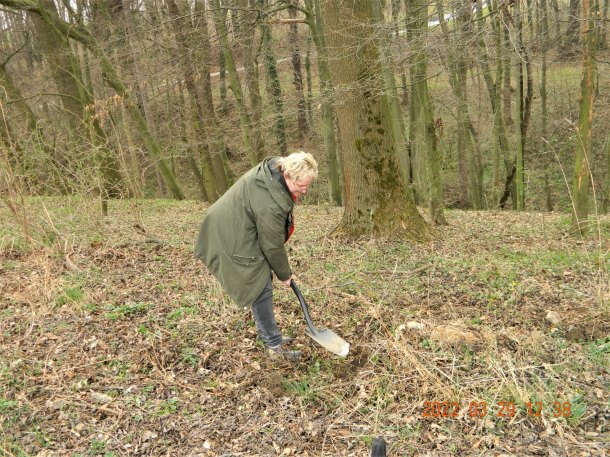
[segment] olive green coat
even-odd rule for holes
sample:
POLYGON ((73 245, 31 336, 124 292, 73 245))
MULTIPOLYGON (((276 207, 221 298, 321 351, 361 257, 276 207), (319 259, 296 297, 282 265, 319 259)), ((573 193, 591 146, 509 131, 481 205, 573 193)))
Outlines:
POLYGON ((286 239, 286 221, 293 208, 294 203, 287 189, 271 173, 267 163, 274 158, 267 158, 240 178, 221 198, 210 207, 202 223, 193 254, 203 261, 211 273, 217 278, 228 295, 241 307, 250 307, 262 291, 268 280, 272 271, 282 282, 290 278, 291 271, 284 243, 286 239))

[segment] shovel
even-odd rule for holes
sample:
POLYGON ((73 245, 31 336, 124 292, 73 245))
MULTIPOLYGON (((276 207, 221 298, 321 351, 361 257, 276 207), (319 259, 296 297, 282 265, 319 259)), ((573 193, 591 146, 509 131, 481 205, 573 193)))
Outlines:
POLYGON ((309 330, 305 330, 307 335, 326 349, 340 356, 345 357, 349 351, 349 343, 344 340, 332 331, 326 328, 322 328, 316 329, 310 317, 307 304, 303 296, 297 286, 293 279, 290 284, 292 289, 298 298, 304 314, 309 330))

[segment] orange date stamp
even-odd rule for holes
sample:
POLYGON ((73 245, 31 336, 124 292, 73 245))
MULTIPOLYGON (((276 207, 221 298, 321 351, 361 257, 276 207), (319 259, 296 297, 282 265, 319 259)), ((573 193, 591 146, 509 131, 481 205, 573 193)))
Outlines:
MULTIPOLYGON (((572 404, 568 401, 562 402, 556 401, 551 404, 544 404, 541 402, 529 402, 519 408, 515 402, 507 401, 499 401, 494 404, 489 405, 484 401, 471 401, 462 417, 468 417, 474 419, 482 419, 487 417, 488 415, 500 418, 510 419, 521 413, 525 414, 529 417, 541 417, 548 414, 556 418, 562 417, 566 418, 572 416, 572 404)), ((460 417, 460 413, 463 409, 458 402, 446 401, 424 401, 423 408, 421 413, 423 418, 451 418, 456 419, 460 417)))

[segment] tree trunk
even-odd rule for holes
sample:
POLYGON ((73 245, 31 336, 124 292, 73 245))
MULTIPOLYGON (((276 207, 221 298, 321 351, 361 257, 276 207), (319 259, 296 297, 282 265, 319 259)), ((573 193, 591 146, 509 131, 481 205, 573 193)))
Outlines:
POLYGON ((322 134, 325 144, 327 160, 329 191, 331 202, 338 206, 342 206, 341 180, 339 168, 339 157, 335 132, 335 114, 334 107, 331 101, 332 85, 324 26, 322 19, 320 0, 305 0, 306 10, 306 18, 317 52, 317 58, 320 86, 322 129, 322 134))
POLYGON ((76 60, 71 51, 67 37, 60 34, 53 25, 54 20, 60 20, 53 0, 40 0, 42 14, 29 13, 29 16, 39 38, 39 42, 51 71, 51 75, 59 93, 63 95, 61 101, 71 133, 75 142, 82 132, 83 110, 80 81, 80 70, 75 66, 76 60))
MULTIPOLYGON (((182 125, 181 136, 186 148, 188 164, 192 171, 199 191, 200 196, 202 201, 209 202, 208 191, 206 188, 206 181, 199 166, 197 147, 198 142, 195 130, 196 123, 190 114, 197 109, 190 109, 186 108, 192 103, 186 97, 182 84, 179 87, 181 108, 178 110, 182 125)), ((209 161, 204 163, 210 168, 204 171, 211 175, 211 165, 209 161)), ((205 147, 207 155, 208 157, 210 152, 205 147)))
MULTIPOLYGON (((264 19, 260 24, 262 39, 262 45, 266 71, 267 82, 266 86, 268 95, 272 105, 274 122, 273 123, 278 148, 281 155, 287 155, 287 143, 285 125, 285 118, 283 110, 283 97, 277 67, 276 59, 272 47, 272 33, 271 28, 264 19)), ((265 0, 259 0, 261 3, 261 8, 265 9, 265 0)))
MULTIPOLYGON (((513 90, 511 84, 512 75, 511 62, 511 52, 513 48, 512 40, 508 22, 510 17, 506 17, 502 24, 504 36, 503 61, 503 76, 504 74, 503 83, 503 100, 504 118, 507 126, 512 127, 514 123, 512 116, 512 106, 513 90)), ((508 12, 505 16, 509 16, 508 12)))
MULTIPOLYGON (((24 124, 26 125, 28 130, 36 135, 36 137, 41 137, 43 134, 42 128, 38 124, 38 120, 31 108, 25 101, 24 97, 19 90, 10 74, 6 70, 6 62, 0 65, 0 86, 2 90, 0 93, 0 100, 5 99, 15 105, 25 120, 24 124)), ((6 119, 3 116, 0 120, 3 124, 6 119)), ((5 115, 5 113, 0 113, 0 115, 5 115)))
MULTIPOLYGON (((19 89, 14 82, 12 76, 5 70, 8 59, 0 65, 0 114, 0 146, 3 146, 7 154, 6 159, 9 165, 17 174, 24 175, 29 179, 33 178, 29 172, 34 163, 26 158, 24 149, 13 133, 13 127, 10 122, 6 108, 9 104, 14 105, 23 120, 27 130, 30 134, 36 145, 40 144, 44 149, 43 131, 39 124, 36 116, 30 107, 25 101, 19 89)), ((41 184, 36 181, 35 184, 41 184)))
POLYGON ((550 31, 548 13, 547 0, 540 0, 540 8, 541 12, 539 37, 542 61, 541 66, 540 91, 541 115, 541 148, 544 159, 545 177, 545 184, 547 199, 546 211, 552 211, 553 207, 551 199, 551 194, 549 176, 549 161, 547 157, 548 153, 547 149, 548 135, 548 115, 547 92, 547 56, 549 45, 549 33, 550 31))
POLYGON ((230 87, 233 94, 240 117, 240 125, 242 133, 242 138, 248 156, 252 165, 258 164, 265 154, 260 151, 256 151, 254 147, 250 115, 249 114, 245 102, 242 89, 230 46, 226 24, 226 16, 220 6, 220 0, 210 0, 210 5, 214 12, 214 20, 216 27, 216 33, 221 46, 222 53, 224 57, 226 66, 229 76, 230 87))
POLYGON ((603 50, 608 49, 608 17, 610 2, 610 0, 604 0, 603 8, 600 19, 599 24, 600 29, 598 34, 599 36, 599 40, 598 49, 603 50))
POLYGON ((219 50, 218 56, 219 74, 220 87, 219 90, 220 97, 219 112, 223 114, 227 112, 229 108, 227 94, 227 69, 225 57, 225 54, 222 49, 223 45, 221 40, 218 40, 219 50))
POLYGON ((312 107, 313 103, 313 90, 312 83, 311 60, 311 44, 312 42, 311 31, 310 29, 307 41, 307 47, 305 59, 305 65, 307 88, 306 109, 308 124, 313 127, 313 111, 312 107))
MULTIPOLYGON (((228 167, 223 136, 218 124, 211 101, 211 93, 207 97, 203 95, 210 83, 209 79, 208 54, 202 56, 200 52, 195 52, 199 47, 192 43, 190 37, 197 35, 199 39, 203 38, 204 42, 208 42, 207 24, 204 10, 195 10, 193 21, 190 21, 190 17, 180 10, 174 0, 166 0, 179 49, 178 56, 185 56, 180 61, 188 94, 193 104, 198 121, 199 131, 198 137, 201 142, 207 142, 207 154, 202 155, 202 165, 206 187, 206 193, 210 201, 214 201, 228 189, 228 179, 226 171, 228 167), (195 80, 199 80, 199 75, 197 69, 202 66, 201 91, 195 84, 195 80), (200 30, 192 30, 191 23, 199 24, 200 30), (186 16, 187 20, 180 20, 186 16)), ((205 52, 208 47, 203 47, 205 52)))
POLYGON ((500 200, 500 205, 503 209, 509 195, 513 196, 513 208, 520 211, 524 209, 525 205, 524 173, 525 167, 524 153, 533 97, 533 81, 530 61, 528 53, 523 44, 522 35, 521 11, 519 2, 515 2, 514 16, 510 20, 514 25, 515 31, 514 47, 516 52, 514 65, 517 69, 516 114, 518 120, 517 131, 517 153, 514 161, 505 160, 508 174, 503 195, 500 200), (526 94, 523 93, 526 86, 526 94))
MULTIPOLYGON (((295 89, 297 100, 297 127, 298 125, 297 135, 298 139, 302 140, 304 136, 308 131, 307 114, 303 88, 303 80, 301 68, 301 60, 299 40, 298 26, 296 22, 292 22, 289 27, 289 33, 288 40, 290 44, 292 57, 293 82, 295 89)), ((291 19, 296 19, 297 13, 295 6, 299 6, 299 0, 290 0, 290 4, 288 12, 291 19)))
POLYGON ((515 44, 516 52, 514 66, 516 69, 516 92, 515 96, 516 104, 515 110, 517 122, 517 146, 515 179, 516 199, 516 211, 522 211, 525 209, 524 170, 524 137, 523 126, 524 106, 523 100, 524 80, 523 60, 522 51, 522 21, 520 4, 520 0, 516 0, 514 4, 515 44))
POLYGON ((254 39, 259 19, 255 6, 255 0, 250 0, 250 8, 247 0, 240 0, 239 6, 241 10, 239 13, 239 22, 243 25, 239 28, 241 33, 240 40, 243 48, 241 53, 244 57, 245 77, 245 85, 247 89, 250 103, 250 116, 253 147, 258 157, 264 157, 266 149, 265 144, 261 131, 262 129, 262 122, 263 108, 259 82, 259 73, 258 56, 260 49, 255 43, 254 39))
MULTIPOLYGON (((401 0, 392 0, 391 9, 392 25, 392 29, 394 36, 398 39, 400 35, 399 24, 399 14, 400 10, 401 0)), ((402 96, 402 103, 406 106, 408 106, 408 101, 407 80, 405 70, 403 64, 399 64, 398 68, 399 68, 402 96)))
POLYGON ((336 56, 331 62, 331 73, 334 90, 343 95, 337 109, 339 128, 344 154, 343 162, 345 181, 345 210, 341 224, 336 232, 354 236, 370 234, 385 237, 410 237, 416 239, 430 239, 431 231, 408 196, 398 168, 398 159, 392 139, 391 109, 383 93, 383 70, 379 62, 379 51, 373 39, 375 31, 372 22, 372 6, 370 0, 354 0, 337 3, 329 0, 321 2, 325 29, 330 45, 336 52, 336 56), (350 29, 349 35, 343 32, 350 29))
MULTIPOLYGON (((493 11, 492 22, 494 45, 496 53, 496 71, 495 82, 491 75, 491 71, 486 58, 480 60, 482 69, 487 87, 493 114, 493 126, 494 150, 492 172, 492 200, 496 205, 499 200, 502 182, 501 169, 501 164, 503 159, 509 156, 509 147, 502 107, 502 99, 503 65, 504 53, 507 51, 503 44, 502 13, 498 6, 497 0, 490 3, 490 11, 493 11)), ((482 10, 480 0, 478 3, 478 12, 479 22, 482 18, 482 10)))
POLYGON ((553 10, 555 26, 555 37, 554 41, 556 49, 562 49, 563 45, 563 37, 561 31, 561 22, 560 11, 559 7, 558 0, 550 0, 550 3, 553 10))
POLYGON ((448 67, 451 75, 449 79, 453 93, 457 101, 457 149, 459 192, 458 197, 458 204, 460 208, 472 207, 476 209, 481 209, 483 205, 482 185, 479 178, 480 174, 477 154, 474 142, 476 135, 471 135, 473 125, 468 111, 467 88, 467 73, 469 64, 463 51, 463 43, 467 42, 473 33, 471 25, 472 19, 472 13, 470 4, 459 2, 456 7, 456 18, 457 32, 450 32, 444 17, 444 9, 442 0, 437 0, 437 8, 440 24, 450 53, 448 67), (452 38, 457 35, 457 39, 452 38))
POLYGON ((581 22, 580 11, 580 0, 570 0, 569 6, 568 23, 562 50, 562 57, 565 59, 575 59, 581 44, 579 31, 581 22))
POLYGON ((200 52, 195 57, 200 69, 200 81, 198 93, 201 97, 201 104, 204 123, 211 146, 211 161, 215 176, 219 193, 223 193, 234 183, 234 177, 230 167, 227 155, 227 150, 224 139, 224 135, 215 112, 212 90, 210 70, 212 60, 209 46, 198 46, 199 40, 209 43, 210 37, 204 2, 199 0, 195 5, 194 15, 202 20, 196 20, 197 27, 191 36, 190 47, 200 52))
POLYGON ((586 231, 589 213, 589 195, 591 164, 591 141, 596 65, 596 36, 588 0, 582 0, 583 22, 582 32, 583 38, 583 74, 581 84, 581 95, 579 116, 577 130, 577 138, 575 154, 575 161, 572 188, 573 207, 572 226, 573 232, 582 234, 586 231))
MULTIPOLYGON (((440 159, 431 97, 429 91, 427 76, 427 63, 428 59, 424 37, 428 27, 427 2, 419 0, 411 0, 406 5, 407 14, 412 20, 409 27, 409 39, 413 49, 413 54, 411 68, 412 87, 410 100, 412 119, 410 134, 411 144, 422 145, 417 154, 423 153, 426 161, 425 175, 418 178, 420 182, 425 181, 429 183, 426 191, 430 217, 436 225, 446 225, 446 220, 444 214, 443 194, 440 159)), ((425 194, 419 194, 421 198, 425 194)))
POLYGON ((92 105, 94 100, 91 86, 87 89, 82 79, 78 56, 72 50, 68 36, 62 33, 56 24, 61 21, 55 5, 52 0, 41 0, 41 8, 39 13, 31 13, 30 17, 42 41, 41 45, 51 67, 51 72, 58 90, 62 95, 62 104, 67 113, 67 119, 71 135, 68 148, 75 144, 82 148, 83 139, 92 149, 92 156, 95 160, 96 166, 100 174, 101 182, 99 188, 101 197, 103 201, 110 197, 119 197, 122 180, 119 169, 119 165, 113 153, 108 147, 108 142, 106 135, 99 122, 98 118, 85 111, 84 107, 92 105), (83 127, 91 127, 85 129, 86 135, 82 135, 83 127))
POLYGON ((377 43, 380 55, 380 64, 382 68, 385 88, 384 92, 391 110, 391 121, 393 125, 392 131, 394 135, 393 139, 394 145, 394 149, 398 155, 403 180, 407 188, 411 183, 411 167, 407 142, 405 132, 405 127, 396 85, 394 74, 395 63, 390 50, 390 46, 389 37, 385 31, 385 27, 383 14, 377 2, 373 1, 371 4, 373 8, 373 21, 377 23, 376 34, 378 36, 377 43))

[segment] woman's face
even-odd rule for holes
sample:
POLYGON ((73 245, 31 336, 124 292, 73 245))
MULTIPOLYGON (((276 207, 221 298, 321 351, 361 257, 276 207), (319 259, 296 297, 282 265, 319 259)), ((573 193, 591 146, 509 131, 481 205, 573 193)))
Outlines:
POLYGON ((289 190, 295 197, 299 197, 306 194, 309 186, 313 182, 313 178, 309 177, 301 179, 293 180, 289 178, 286 174, 283 175, 289 190))

